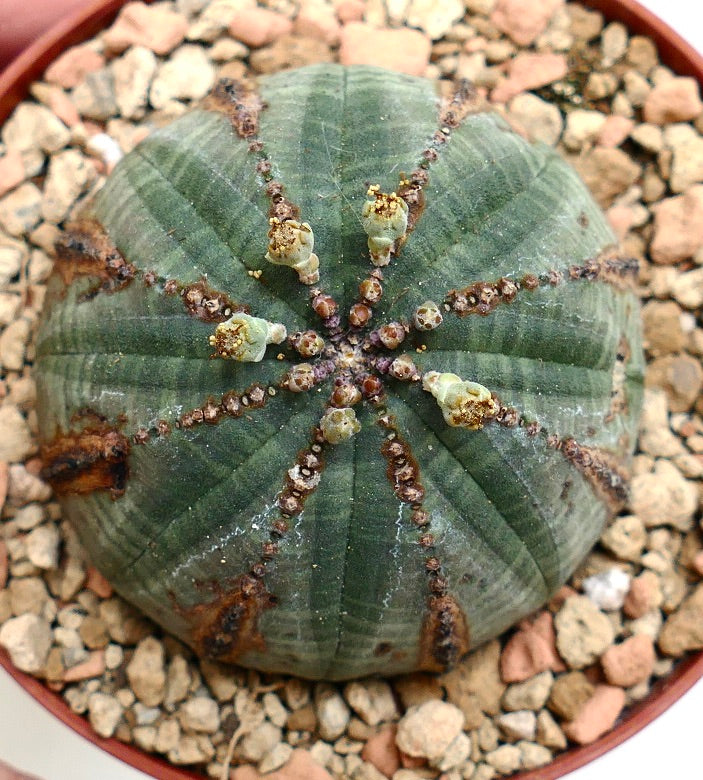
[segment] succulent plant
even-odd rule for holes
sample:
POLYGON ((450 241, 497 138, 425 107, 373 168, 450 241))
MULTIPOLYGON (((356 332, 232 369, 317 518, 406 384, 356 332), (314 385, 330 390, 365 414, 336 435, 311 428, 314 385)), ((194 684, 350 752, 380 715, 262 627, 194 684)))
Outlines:
POLYGON ((619 255, 607 222, 574 172, 552 149, 528 143, 495 114, 485 112, 469 85, 442 100, 431 82, 373 68, 323 65, 263 78, 255 89, 222 80, 202 106, 153 133, 119 163, 98 195, 61 238, 36 355, 44 471, 93 561, 121 594, 205 657, 266 670, 330 679, 448 668, 467 652, 538 607, 569 577, 625 497, 626 461, 632 451, 641 399, 642 360, 637 299, 632 290, 636 263, 619 255))

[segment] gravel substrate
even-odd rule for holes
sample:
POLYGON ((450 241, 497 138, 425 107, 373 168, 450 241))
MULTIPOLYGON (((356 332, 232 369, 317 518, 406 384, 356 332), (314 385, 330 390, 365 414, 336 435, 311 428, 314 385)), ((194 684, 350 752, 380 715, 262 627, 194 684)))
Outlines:
POLYGON ((100 37, 69 50, 53 63, 1 130, 0 161, 0 641, 18 668, 45 680, 104 737, 114 736, 216 778, 399 780, 487 780, 545 764, 571 744, 589 744, 604 733, 688 652, 703 648, 703 547, 700 518, 703 465, 703 327, 703 109, 698 84, 661 66, 654 43, 576 4, 555 0, 313 0, 309 2, 234 0, 178 0, 146 6, 133 1, 100 37), (56 239, 68 218, 100 184, 123 152, 205 95, 220 76, 239 78, 320 61, 376 64, 443 80, 470 78, 518 130, 556 147, 572 161, 606 211, 627 254, 639 259, 647 365, 645 405, 628 506, 608 527, 595 550, 548 606, 499 639, 474 651, 456 670, 440 676, 418 674, 335 685, 249 672, 202 661, 123 602, 87 559, 40 474, 32 373, 33 339, 56 239))

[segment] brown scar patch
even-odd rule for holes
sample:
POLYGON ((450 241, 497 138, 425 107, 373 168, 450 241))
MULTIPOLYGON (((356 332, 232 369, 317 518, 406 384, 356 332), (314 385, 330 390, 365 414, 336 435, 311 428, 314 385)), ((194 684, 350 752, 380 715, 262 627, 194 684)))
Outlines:
POLYGON ((258 125, 259 115, 265 106, 260 96, 235 79, 224 78, 219 80, 211 92, 204 100, 202 106, 206 110, 219 112, 227 116, 235 132, 242 138, 252 138, 258 131, 258 125))
POLYGON ((608 507, 613 514, 621 509, 627 500, 627 486, 628 476, 615 456, 605 451, 595 447, 587 447, 580 444, 573 438, 557 441, 547 441, 550 445, 561 451, 564 456, 586 479, 599 497, 608 507))
POLYGON ((277 600, 273 593, 268 592, 262 579, 249 574, 244 574, 234 579, 230 587, 225 591, 221 585, 215 585, 216 597, 208 603, 200 604, 187 610, 180 609, 191 622, 193 642, 199 654, 205 657, 227 663, 234 663, 242 653, 249 651, 263 652, 266 648, 264 639, 258 628, 259 617, 265 610, 276 606, 277 600))
POLYGON ((101 280, 100 290, 111 293, 122 289, 132 281, 136 273, 135 267, 126 261, 97 220, 85 219, 67 226, 64 232, 55 244, 56 254, 55 270, 67 287, 79 276, 94 276, 101 280))
POLYGON ((43 463, 42 478, 49 482, 58 495, 84 495, 100 490, 109 490, 113 499, 124 494, 128 473, 127 459, 130 449, 130 443, 127 437, 113 428, 104 427, 58 435, 53 441, 42 446, 40 452, 43 463))
POLYGON ((454 597, 445 593, 444 595, 430 597, 428 601, 428 610, 421 629, 418 669, 433 672, 444 672, 455 665, 470 649, 470 634, 467 619, 454 597))

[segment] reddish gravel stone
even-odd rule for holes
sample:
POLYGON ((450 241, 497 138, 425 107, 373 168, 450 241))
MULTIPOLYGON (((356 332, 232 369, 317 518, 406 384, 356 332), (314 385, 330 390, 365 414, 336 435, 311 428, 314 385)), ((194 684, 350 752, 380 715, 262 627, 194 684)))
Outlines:
POLYGON ((105 671, 105 654, 104 650, 100 649, 92 652, 87 660, 68 669, 62 674, 64 683, 75 682, 100 676, 105 671))
POLYGON ((650 249, 652 258, 655 263, 672 264, 691 257, 703 244, 703 185, 695 185, 688 189, 684 194, 668 198, 651 207, 654 214, 654 234, 650 249))
POLYGON ((253 48, 258 48, 271 43, 281 36, 289 34, 292 29, 292 23, 286 16, 264 8, 255 7, 242 9, 235 14, 229 25, 229 32, 232 37, 253 48))
POLYGON ((703 112, 703 103, 701 102, 698 82, 692 77, 675 77, 654 87, 648 95, 643 108, 645 122, 661 125, 676 122, 683 122, 695 119, 703 112))
POLYGON ((341 27, 331 6, 320 4, 319 0, 308 0, 308 2, 303 2, 294 23, 294 30, 296 34, 322 40, 330 46, 336 46, 339 42, 341 31, 341 27))
POLYGON ((343 27, 341 37, 340 62, 345 65, 354 65, 358 64, 373 65, 418 76, 423 75, 429 63, 431 44, 430 38, 416 30, 407 28, 393 29, 379 29, 365 23, 351 22, 343 27))
POLYGON ((0 539, 0 590, 4 589, 7 582, 9 567, 6 543, 0 539))
POLYGON ((562 0, 499 0, 491 16, 491 20, 497 28, 506 34, 519 45, 527 46, 533 43, 546 28, 551 17, 562 4, 562 0))
POLYGON ((369 737, 361 752, 362 759, 371 763, 386 777, 391 778, 401 765, 400 753, 396 745, 397 724, 393 723, 385 725, 377 732, 369 737))
POLYGON ((105 599, 110 598, 113 594, 113 589, 111 585, 95 567, 91 566, 87 570, 87 576, 85 586, 94 592, 98 597, 105 599))
POLYGON ((295 749, 287 763, 283 767, 276 771, 266 775, 267 780, 332 780, 332 777, 326 769, 316 762, 308 751, 303 749, 295 749))
POLYGON ((603 734, 612 728, 624 706, 626 697, 623 688, 602 684, 598 684, 592 696, 583 706, 574 720, 562 724, 562 729, 569 739, 581 745, 590 744, 603 734))
POLYGON ((158 7, 150 7, 141 2, 131 2, 124 6, 112 26, 104 33, 103 40, 109 51, 120 52, 133 45, 143 46, 160 55, 164 55, 171 51, 183 41, 188 27, 188 22, 183 15, 158 7))
POLYGON ((0 159, 0 197, 1 197, 19 185, 25 178, 25 170, 21 154, 13 150, 8 150, 0 159))
POLYGON ((518 55, 508 63, 508 78, 497 86, 492 92, 490 98, 494 102, 505 103, 521 92, 535 89, 547 85, 564 77, 568 70, 566 57, 561 54, 541 54, 526 53, 518 55))
POLYGON ((365 0, 342 0, 335 5, 337 15, 340 21, 345 24, 354 21, 362 21, 366 6, 365 0))
POLYGON ((101 69, 105 64, 105 58, 88 45, 80 45, 68 49, 55 60, 46 70, 44 76, 45 80, 67 89, 77 86, 84 78, 86 74, 101 69))
POLYGON ((624 116, 614 115, 609 115, 606 120, 597 137, 597 145, 611 148, 620 146, 627 138, 635 125, 633 120, 624 116))
POLYGON ((661 594, 657 575, 653 572, 647 570, 631 581, 630 588, 624 600, 623 609, 626 615, 631 618, 636 619, 642 616, 657 606, 661 600, 661 594))
POLYGON ((566 668, 557 652, 552 613, 542 611, 533 621, 525 620, 520 623, 519 630, 508 640, 501 654, 501 677, 504 682, 509 683, 523 681, 543 671, 564 671, 566 668))
POLYGON ((261 776, 259 772, 251 765, 244 765, 231 769, 229 775, 229 780, 260 780, 261 776))
POLYGON ((639 634, 629 638, 619 645, 614 645, 607 649, 600 659, 608 683, 626 688, 647 680, 651 676, 656 656, 652 639, 644 634, 639 634))

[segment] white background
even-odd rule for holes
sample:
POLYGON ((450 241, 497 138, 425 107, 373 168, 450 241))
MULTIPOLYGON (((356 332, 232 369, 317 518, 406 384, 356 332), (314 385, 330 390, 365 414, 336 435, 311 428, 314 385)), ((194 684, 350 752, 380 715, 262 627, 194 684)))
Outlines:
MULTIPOLYGON (((63 725, 30 698, 4 671, 0 669, 0 758, 21 769, 34 773, 44 780, 144 780, 148 777, 104 753, 63 725)), ((618 780, 635 776, 640 780, 659 780, 663 778, 700 780, 703 776, 701 752, 703 714, 703 681, 701 681, 663 715, 639 733, 601 758, 570 774, 565 780, 618 780)), ((665 20, 699 50, 703 52, 703 9, 697 0, 639 0, 643 4, 665 20)))

